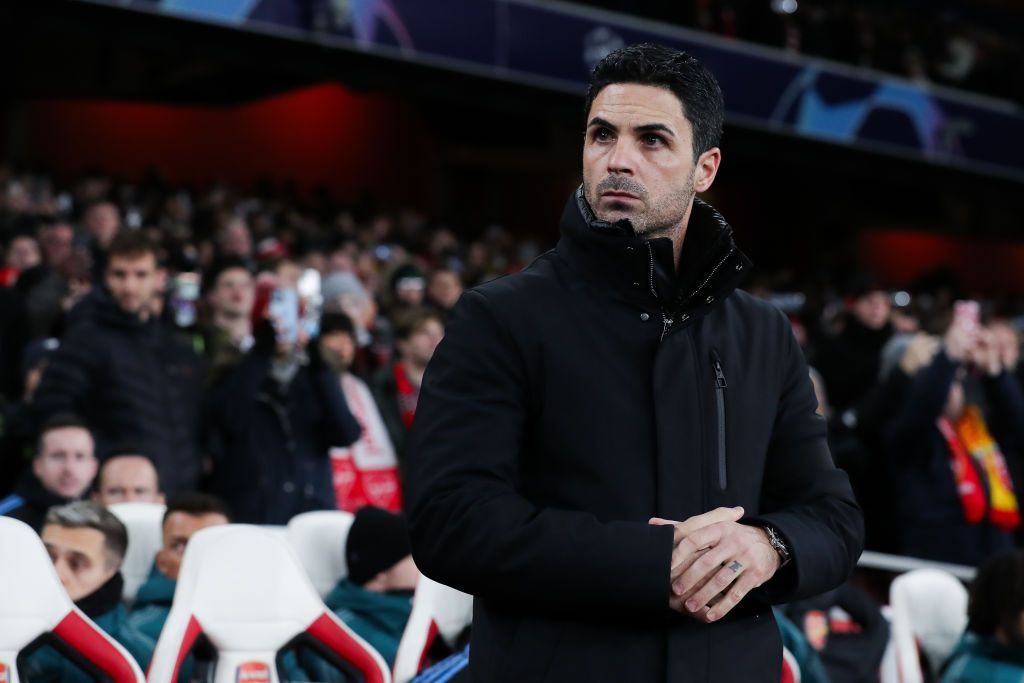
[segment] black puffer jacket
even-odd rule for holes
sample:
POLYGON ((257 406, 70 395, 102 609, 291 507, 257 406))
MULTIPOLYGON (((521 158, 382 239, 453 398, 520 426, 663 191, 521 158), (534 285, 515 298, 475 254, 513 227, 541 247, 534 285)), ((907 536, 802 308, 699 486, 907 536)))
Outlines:
POLYGON ((429 577, 475 595, 470 671, 472 681, 529 683, 543 681, 718 682, 778 682, 781 669, 781 641, 768 603, 813 595, 842 584, 855 565, 863 540, 862 520, 845 474, 833 466, 804 358, 782 313, 734 288, 750 264, 733 243, 731 230, 718 213, 701 201, 694 205, 677 279, 669 239, 644 240, 625 225, 596 222, 579 194, 565 208, 561 242, 523 272, 485 284, 463 295, 426 373, 412 431, 406 485, 414 558, 429 577), (744 506, 748 523, 771 523, 791 546, 794 561, 718 623, 705 624, 668 610, 673 530, 647 524, 652 515, 680 521, 720 506, 744 506))
POLYGON ((195 489, 200 475, 200 454, 198 448, 198 418, 202 370, 199 357, 176 337, 173 331, 156 319, 145 322, 120 310, 107 291, 97 290, 84 300, 71 318, 74 322, 60 348, 54 355, 37 390, 34 404, 40 419, 56 413, 73 412, 85 418, 96 437, 98 454, 102 455, 106 448, 122 442, 138 444, 156 461, 163 490, 168 494, 195 489))

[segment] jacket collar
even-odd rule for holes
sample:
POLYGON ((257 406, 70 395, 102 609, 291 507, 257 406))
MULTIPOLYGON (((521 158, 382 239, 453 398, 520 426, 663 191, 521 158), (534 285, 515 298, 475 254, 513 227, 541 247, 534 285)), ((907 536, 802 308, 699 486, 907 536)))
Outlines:
POLYGON ((671 240, 664 238, 647 239, 636 233, 628 219, 610 223, 597 218, 583 195, 581 185, 566 204, 561 223, 561 237, 556 250, 587 279, 605 284, 626 298, 649 305, 656 303, 668 316, 693 315, 714 306, 736 288, 753 263, 735 245, 732 228, 720 213, 701 199, 695 197, 677 275, 674 263, 671 240))

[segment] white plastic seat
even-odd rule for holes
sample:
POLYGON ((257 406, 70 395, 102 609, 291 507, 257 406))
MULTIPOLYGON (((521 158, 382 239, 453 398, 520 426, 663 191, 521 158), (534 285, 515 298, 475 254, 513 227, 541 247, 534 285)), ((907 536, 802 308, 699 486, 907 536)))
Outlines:
POLYGON ((144 678, 140 667, 123 647, 99 628, 74 605, 61 584, 48 554, 40 538, 32 528, 17 520, 0 516, 0 547, 8 561, 0 562, 0 664, 6 668, 8 683, 17 683, 20 679, 17 669, 17 655, 25 648, 43 634, 50 633, 117 683, 142 683, 144 678))
POLYGON ((890 586, 891 630, 891 652, 887 652, 890 662, 883 661, 883 674, 894 669, 898 680, 904 683, 922 683, 925 677, 921 669, 919 652, 923 655, 933 674, 938 672, 962 635, 967 624, 967 591, 961 582, 951 574, 937 569, 926 568, 914 570, 897 577, 890 586))
POLYGON ((166 506, 162 504, 137 502, 113 504, 107 508, 120 519, 127 529, 128 535, 128 546, 121 570, 124 581, 123 599, 129 603, 134 602, 139 588, 147 579, 153 566, 156 553, 162 548, 162 524, 166 506))
POLYGON ((176 682, 179 668, 200 634, 204 634, 218 653, 213 682, 222 683, 251 679, 279 682, 275 661, 279 651, 300 635, 305 635, 352 666, 366 683, 390 683, 391 677, 383 658, 328 610, 310 583, 289 544, 272 532, 250 525, 225 525, 200 530, 190 540, 183 559, 174 601, 154 654, 148 680, 152 683, 176 682))
POLYGON ((440 636, 450 648, 455 649, 457 639, 472 622, 473 597, 423 576, 419 580, 414 596, 412 610, 397 651, 393 672, 395 683, 406 683, 414 678, 424 666, 426 656, 436 637, 440 636))
POLYGON ((338 582, 347 576, 347 565, 345 557, 345 546, 348 534, 354 519, 354 514, 340 511, 317 511, 300 514, 292 518, 287 527, 288 539, 312 583, 322 598, 326 596, 338 582))

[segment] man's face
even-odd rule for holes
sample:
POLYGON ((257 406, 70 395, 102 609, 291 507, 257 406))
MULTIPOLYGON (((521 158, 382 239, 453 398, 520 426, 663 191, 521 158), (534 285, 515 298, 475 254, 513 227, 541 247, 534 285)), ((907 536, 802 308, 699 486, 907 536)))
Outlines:
POLYGON ((425 366, 430 360, 437 346, 444 337, 444 328, 438 320, 431 318, 423 323, 407 340, 397 342, 403 357, 412 363, 421 367, 425 366))
POLYGON ((61 266, 72 254, 74 234, 72 227, 66 224, 58 224, 44 228, 40 234, 40 241, 46 263, 53 268, 61 266))
POLYGON ((591 105, 583 151, 583 176, 584 194, 597 217, 608 222, 629 219, 635 231, 652 237, 671 236, 687 217, 695 192, 707 190, 714 178, 720 158, 719 148, 706 151, 694 162, 692 128, 684 113, 682 103, 670 90, 653 86, 624 83, 609 85, 599 92, 591 105))
POLYGON ((41 261, 41 255, 39 245, 34 238, 23 236, 12 239, 7 254, 7 265, 19 272, 38 265, 41 261))
POLYGON ((33 471, 45 489, 63 498, 79 498, 84 494, 92 482, 97 470, 93 438, 87 430, 79 427, 63 427, 48 431, 43 436, 40 451, 33 463, 33 471))
POLYGON ((252 238, 248 227, 246 223, 240 219, 235 219, 226 226, 221 234, 220 247, 221 252, 225 255, 235 256, 241 258, 249 258, 252 254, 252 238))
POLYGON ((356 347, 353 337, 347 332, 339 331, 321 335, 320 340, 321 351, 325 352, 325 357, 331 366, 338 371, 347 371, 354 359, 356 347))
POLYGON ((157 472, 149 459, 139 455, 120 455, 106 461, 100 471, 96 501, 102 505, 107 506, 117 503, 134 502, 163 503, 164 497, 159 488, 157 472))
POLYGON ((853 313, 860 322, 870 329, 876 330, 881 328, 888 322, 891 310, 891 299, 886 291, 872 291, 856 299, 853 305, 853 313))
POLYGON ((215 312, 232 317, 247 317, 251 313, 255 297, 255 286, 253 277, 247 270, 240 268, 232 268, 221 273, 218 278, 213 289, 210 293, 210 302, 215 312))
POLYGON ((116 206, 109 202, 101 202, 90 207, 83 220, 86 230, 102 248, 106 249, 116 235, 120 227, 120 217, 116 206))
POLYGON ((455 304, 463 292, 463 287, 460 278, 456 273, 449 271, 440 271, 431 276, 429 287, 429 293, 431 298, 441 306, 447 309, 451 309, 455 304))
POLYGON ((41 535, 61 582, 73 602, 78 601, 96 591, 115 574, 119 567, 109 565, 103 534, 99 531, 91 528, 68 528, 50 523, 44 527, 41 535))
POLYGON ((126 313, 136 315, 145 312, 161 289, 162 284, 155 257, 149 252, 138 256, 118 255, 112 257, 106 270, 106 283, 120 309, 126 313))
POLYGON ((169 578, 176 581, 179 575, 181 562, 187 543, 194 534, 202 529, 213 526, 228 524, 228 520, 224 515, 217 513, 209 513, 196 516, 177 511, 168 515, 163 525, 163 546, 156 556, 156 564, 159 570, 169 578))

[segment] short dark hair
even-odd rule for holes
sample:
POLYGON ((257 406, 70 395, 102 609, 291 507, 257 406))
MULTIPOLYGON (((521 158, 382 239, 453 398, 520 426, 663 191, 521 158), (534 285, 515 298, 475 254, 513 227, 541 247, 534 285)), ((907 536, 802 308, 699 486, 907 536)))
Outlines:
POLYGON ((159 265, 159 252, 157 246, 147 235, 144 231, 139 230, 121 229, 112 240, 108 250, 108 257, 112 260, 115 256, 135 259, 150 254, 159 265))
POLYGON ((323 313, 321 318, 319 334, 322 336, 335 333, 345 333, 355 338, 356 333, 354 324, 351 318, 345 313, 338 311, 330 311, 323 313))
POLYGON ((252 275, 252 270, 249 266, 243 259, 235 257, 222 257, 215 260, 211 268, 204 275, 202 282, 203 293, 208 294, 215 289, 220 277, 227 272, 233 270, 243 270, 252 275))
POLYGON ((431 308, 424 306, 419 306, 399 310, 394 317, 394 331, 396 340, 405 341, 421 330, 424 324, 430 320, 435 320, 444 325, 443 315, 431 308))
POLYGON ((1020 616, 1024 609, 1024 551, 1019 549, 993 556, 980 567, 969 589, 968 618, 968 629, 981 636, 992 636, 999 630, 1003 630, 1016 642, 1020 642, 1021 632, 1019 624, 1020 616))
POLYGON ((168 502, 162 521, 165 522, 171 514, 178 512, 194 517, 198 517, 210 514, 222 514, 230 523, 231 515, 226 505, 221 499, 209 494, 197 492, 187 492, 174 497, 168 502))
POLYGON ((693 134, 693 154, 695 159, 704 152, 719 145, 722 133, 724 114, 724 104, 721 89, 715 77, 705 65, 687 52, 652 43, 642 43, 621 48, 609 54, 599 61, 592 72, 585 103, 584 116, 589 117, 593 101, 608 84, 631 83, 660 87, 671 91, 681 102, 684 115, 691 125, 693 134))
POLYGON ((42 451, 43 440, 46 434, 57 429, 70 428, 80 428, 90 432, 91 437, 91 432, 86 422, 80 416, 70 413, 59 413, 51 416, 44 421, 39 429, 36 452, 36 458, 42 451))
POLYGON ((51 508, 46 513, 44 525, 54 525, 66 528, 90 528, 99 531, 104 537, 108 569, 120 567, 126 552, 128 541, 128 534, 125 526, 118 517, 99 504, 89 501, 79 501, 51 508))
POLYGON ((103 472, 108 463, 113 460, 120 457, 139 457, 145 459, 152 465, 156 474, 157 486, 157 490, 160 491, 160 483, 159 470, 154 459, 148 454, 147 449, 141 448, 139 444, 121 442, 106 450, 102 456, 100 466, 96 478, 96 484, 98 488, 103 478, 103 472))

